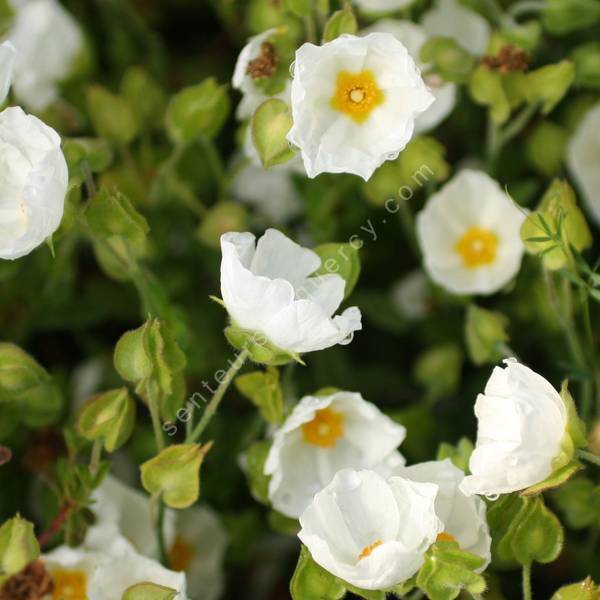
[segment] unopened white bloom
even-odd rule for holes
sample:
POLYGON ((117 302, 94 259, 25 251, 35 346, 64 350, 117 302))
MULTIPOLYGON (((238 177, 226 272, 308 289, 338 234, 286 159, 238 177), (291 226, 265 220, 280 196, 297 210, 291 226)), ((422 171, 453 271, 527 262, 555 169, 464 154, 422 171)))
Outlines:
POLYGON ((431 105, 434 99, 422 80, 420 72, 404 45, 389 33, 373 33, 364 37, 343 35, 321 46, 306 43, 296 53, 291 101, 292 105, 293 125, 287 137, 290 142, 300 148, 308 177, 314 177, 321 173, 352 173, 368 180, 376 168, 387 160, 395 159, 413 136, 415 119, 431 105))
POLYGON ((431 483, 420 483, 399 477, 393 477, 386 481, 382 476, 372 471, 341 470, 337 473, 331 483, 318 493, 300 518, 302 528, 298 536, 309 550, 314 560, 329 572, 362 589, 375 590, 386 589, 405 581, 417 572, 423 563, 425 553, 442 529, 434 507, 438 486, 431 483))
POLYGON ((464 6, 457 0, 437 0, 435 6, 424 14, 422 23, 429 37, 439 36, 452 38, 465 49, 475 55, 483 55, 487 48, 491 33, 491 29, 487 20, 475 12, 464 6))
POLYGON ((360 394, 342 391, 325 396, 307 396, 301 399, 283 425, 276 432, 265 466, 265 474, 272 476, 269 487, 269 497, 275 509, 288 516, 297 518, 305 509, 316 492, 329 483, 337 471, 346 468, 374 468, 388 459, 398 457, 397 448, 406 436, 406 430, 381 412, 374 404, 365 401, 360 394))
POLYGON ((61 222, 68 182, 68 174, 66 162, 60 146, 61 140, 57 133, 34 116, 27 115, 19 107, 11 107, 0 113, 0 178, 2 185, 0 196, 0 259, 15 259, 28 254, 54 233, 61 222))
POLYGON ((443 524, 443 532, 438 538, 457 541, 461 549, 481 557, 487 562, 481 567, 480 571, 484 570, 491 560, 491 539, 486 519, 486 506, 483 500, 476 496, 467 496, 460 489, 460 485, 465 477, 464 472, 455 466, 449 458, 441 461, 424 462, 408 467, 400 467, 394 470, 394 474, 418 482, 428 482, 437 484, 439 489, 435 502, 436 513, 443 524))
POLYGON ((561 444, 566 433, 567 421, 566 409, 560 395, 546 379, 513 359, 508 359, 504 368, 495 367, 483 394, 479 394, 474 409, 478 420, 477 444, 469 463, 471 474, 461 483, 461 489, 468 494, 496 495, 521 490, 545 480, 554 470, 554 461, 561 453, 561 444))
MULTIPOLYGON (((424 75, 423 79, 435 98, 435 102, 423 113, 416 118, 415 125, 415 134, 424 133, 434 128, 452 112, 456 102, 456 84, 443 82, 437 75, 424 75)), ((420 59, 420 52, 428 37, 424 28, 410 21, 387 19, 381 19, 361 32, 365 34, 376 32, 390 33, 405 45, 420 71, 426 71, 429 66, 420 59)))
POLYGON ((354 332, 361 329, 361 314, 357 307, 348 308, 341 315, 333 316, 344 298, 345 282, 342 277, 334 273, 311 277, 321 266, 321 259, 314 251, 301 247, 277 230, 268 229, 257 243, 252 233, 226 233, 221 238, 222 261, 221 266, 221 286, 222 298, 235 326, 259 333, 278 349, 292 353, 303 353, 319 350, 338 344, 348 344, 354 332))
POLYGON ((367 13, 379 13, 396 11, 411 5, 415 0, 355 0, 355 4, 362 10, 367 13))
POLYGON ((4 103, 7 97, 13 77, 15 59, 16 57, 16 51, 13 45, 9 42, 4 42, 0 44, 0 104, 4 103))
POLYGON ((600 103, 596 105, 588 111, 578 126, 569 144, 567 152, 567 160, 569 168, 580 190, 587 209, 596 223, 600 225, 600 137, 598 133, 600 129, 600 103))
POLYGON ((492 294, 504 286, 518 273, 524 250, 520 235, 520 229, 526 215, 517 208, 496 181, 483 172, 464 169, 430 198, 417 218, 417 233, 424 256, 424 265, 433 281, 455 294, 492 294))
POLYGON ((13 24, 8 34, 8 38, 17 49, 14 80, 14 92, 19 99, 32 110, 42 111, 58 97, 58 84, 69 76, 79 55, 84 52, 84 39, 79 25, 57 0, 38 0, 14 1, 16 13, 13 24))

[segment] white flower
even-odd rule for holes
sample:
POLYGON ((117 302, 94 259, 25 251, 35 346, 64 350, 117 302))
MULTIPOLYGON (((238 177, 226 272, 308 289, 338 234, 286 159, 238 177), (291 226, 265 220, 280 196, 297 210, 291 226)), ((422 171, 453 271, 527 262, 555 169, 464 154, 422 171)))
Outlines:
POLYGON ((408 467, 400 467, 395 469, 394 474, 418 482, 428 482, 437 484, 439 489, 435 502, 436 513, 443 524, 443 532, 437 539, 455 540, 459 545, 461 549, 481 557, 487 562, 478 571, 484 571, 491 559, 491 539, 486 519, 486 506, 483 500, 476 496, 466 496, 459 487, 465 476, 462 470, 456 467, 449 459, 439 461, 424 462, 408 467))
POLYGON ((429 37, 439 36, 452 38, 465 49, 475 55, 484 55, 491 35, 491 29, 487 20, 475 12, 464 6, 457 0, 437 0, 435 6, 424 14, 422 23, 429 37))
POLYGON ((526 217, 493 179, 483 172, 464 169, 428 200, 427 204, 417 217, 417 233, 424 256, 424 265, 433 281, 455 294, 490 294, 499 290, 515 276, 520 268, 524 247, 520 237, 520 227, 526 217))
POLYGON ((411 320, 419 320, 424 318, 428 314, 432 301, 432 297, 427 278, 423 271, 419 269, 407 274, 393 286, 391 293, 392 303, 402 317, 411 320))
POLYGON ((408 579, 418 571, 424 560, 424 555, 443 527, 435 513, 434 504, 438 486, 430 483, 419 483, 394 476, 387 481, 380 475, 372 471, 341 470, 337 473, 332 482, 315 496, 312 502, 300 518, 302 529, 298 535, 318 564, 343 580, 362 589, 380 590, 394 586, 408 579))
POLYGON ((395 451, 405 437, 406 430, 381 412, 375 405, 365 401, 360 394, 341 391, 325 396, 307 396, 301 399, 283 425, 276 432, 265 466, 265 474, 272 476, 269 487, 269 497, 275 509, 288 516, 297 518, 308 505, 314 494, 330 482, 337 471, 346 468, 375 468, 389 459, 397 461, 399 454, 395 451))
POLYGON ((268 95, 256 84, 256 80, 247 71, 252 61, 260 57, 263 50, 263 44, 268 43, 270 39, 277 34, 279 28, 273 28, 251 38, 241 52, 237 60, 232 80, 232 86, 243 94, 236 111, 236 117, 242 121, 252 116, 260 104, 271 98, 281 99, 289 103, 291 88, 291 81, 286 82, 284 89, 279 93, 272 95, 268 95))
POLYGON ((596 223, 600 225, 600 137, 597 133, 600 129, 600 102, 588 111, 578 126, 569 144, 567 152, 567 160, 569 168, 580 190, 587 209, 596 223))
POLYGON ((0 115, 0 179, 2 183, 2 194, 0 200, 0 259, 15 259, 28 254, 54 233, 61 222, 68 182, 67 165, 60 146, 61 140, 57 133, 34 116, 27 115, 18 107, 6 108, 0 115))
POLYGON ((505 360, 505 368, 496 367, 487 383, 484 394, 479 394, 475 406, 475 411, 478 421, 477 443, 469 464, 471 475, 466 477, 460 487, 467 494, 495 495, 521 490, 545 480, 554 470, 553 462, 559 456, 567 425, 566 409, 560 395, 546 379, 515 360, 505 360))
POLYGON ((221 238, 222 259, 221 266, 221 289, 223 300, 235 326, 262 334, 278 349, 292 353, 303 353, 322 349, 338 344, 346 344, 351 341, 353 332, 361 329, 361 314, 357 307, 347 308, 341 315, 333 316, 344 297, 345 282, 342 277, 334 273, 310 277, 322 265, 319 256, 311 250, 301 247, 277 230, 268 229, 256 244, 253 233, 226 233, 221 238))
POLYGON ((0 44, 0 104, 4 103, 7 97, 13 77, 15 59, 16 57, 16 51, 13 45, 9 42, 4 42, 0 44))
POLYGON ((320 47, 306 42, 296 53, 291 101, 292 105, 293 125, 287 137, 289 141, 300 148, 307 174, 312 178, 323 172, 336 173, 352 173, 368 180, 376 168, 387 160, 395 159, 413 136, 415 118, 431 105, 434 98, 425 86, 419 71, 404 45, 389 33, 373 33, 364 37, 343 35, 320 47))
MULTIPOLYGON (((435 102, 423 113, 415 119, 415 134, 424 133, 434 128, 451 113, 456 103, 456 88, 455 84, 441 81, 437 75, 424 75, 423 79, 435 98, 435 102)), ((379 32, 390 33, 405 45, 420 71, 426 71, 429 66, 420 59, 420 51, 428 37, 424 28, 410 21, 387 19, 382 19, 362 31, 363 35, 368 33, 379 32)))
POLYGON ((378 13, 395 11, 411 5, 415 0, 354 0, 356 5, 362 10, 367 13, 378 13))

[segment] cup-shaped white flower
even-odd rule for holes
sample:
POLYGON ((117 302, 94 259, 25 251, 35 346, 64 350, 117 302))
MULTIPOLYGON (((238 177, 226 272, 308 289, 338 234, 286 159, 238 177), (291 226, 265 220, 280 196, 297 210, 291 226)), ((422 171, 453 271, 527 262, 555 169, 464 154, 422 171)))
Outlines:
POLYGON ((474 410, 478 420, 477 442, 469 464, 471 474, 464 479, 461 485, 462 491, 467 494, 497 495, 522 490, 546 480, 558 466, 557 461, 563 459, 563 444, 566 440, 568 420, 567 410, 561 396, 545 378, 513 359, 505 360, 505 368, 496 367, 487 383, 483 394, 478 395, 474 410))
POLYGON ((272 476, 269 487, 269 497, 275 509, 290 517, 297 518, 308 505, 314 494, 330 482, 337 471, 352 467, 360 469, 376 468, 382 463, 398 458, 397 448, 406 436, 406 430, 381 412, 375 405, 364 400, 360 394, 343 391, 324 396, 307 396, 301 399, 283 425, 275 433, 273 442, 265 464, 265 474, 272 476))
POLYGON ((579 124, 569 144, 567 151, 567 160, 569 168, 581 192, 586 208, 596 223, 600 225, 600 170, 598 166, 600 162, 600 137, 597 133, 600 129, 600 102, 589 110, 579 124))
POLYGON ((0 178, 2 185, 0 200, 0 259, 16 259, 29 253, 54 233, 61 222, 68 182, 68 174, 66 162, 60 146, 61 140, 57 133, 34 116, 27 115, 18 107, 6 108, 0 115, 0 178))
MULTIPOLYGON (((415 119, 415 134, 424 133, 434 128, 451 113, 456 103, 456 84, 443 82, 437 75, 424 75, 423 79, 435 98, 435 102, 424 112, 415 119)), ((405 45, 418 68, 422 71, 426 71, 429 66, 420 59, 420 52, 428 37, 423 27, 406 20, 382 19, 362 31, 363 35, 375 32, 389 33, 405 45)))
POLYGON ((360 9, 366 13, 380 13, 396 11, 411 5, 416 0, 354 0, 355 3, 360 9))
POLYGON ((277 230, 268 229, 256 244, 254 235, 250 233, 226 233, 221 238, 222 261, 221 266, 221 288, 223 301, 235 327, 258 333, 277 349, 292 354, 296 354, 320 350, 336 344, 346 344, 351 341, 353 332, 361 329, 361 314, 357 307, 348 308, 341 315, 333 316, 344 298, 345 282, 342 277, 334 273, 310 277, 321 267, 321 259, 314 251, 301 247, 277 230))
POLYGON ((462 550, 484 558, 486 562, 479 570, 484 571, 491 559, 491 539, 486 519, 486 506, 483 500, 477 496, 467 496, 460 489, 460 485, 465 477, 464 472, 453 464, 449 458, 444 460, 424 462, 408 467, 399 467, 394 470, 394 474, 418 482, 428 482, 437 484, 439 489, 435 502, 435 508, 437 515, 443 524, 443 531, 437 539, 453 540, 457 542, 462 550))
POLYGON ((426 206, 417 217, 417 233, 424 256, 424 265, 432 280, 454 294, 490 294, 499 290, 516 275, 520 267, 524 248, 520 235, 520 229, 526 215, 518 209, 496 181, 483 172, 464 169, 429 199, 426 206))
POLYGON ((58 84, 68 78, 75 66, 78 56, 85 52, 83 35, 77 22, 63 7, 57 0, 29 0, 25 2, 15 2, 16 13, 13 24, 8 34, 8 38, 17 49, 14 80, 14 93, 29 108, 36 111, 42 111, 58 97, 58 84))
POLYGON ((4 103, 7 97, 13 77, 15 59, 16 57, 16 51, 13 45, 9 42, 6 41, 0 44, 0 104, 4 103))
POLYGON ((308 177, 314 177, 323 172, 357 174, 367 181, 376 168, 387 160, 395 159, 413 136, 415 118, 426 110, 434 101, 406 47, 389 33, 373 33, 364 37, 343 35, 321 46, 306 43, 296 53, 291 101, 292 105, 293 125, 287 137, 290 142, 300 148, 308 177))
POLYGON ((423 564, 425 552, 436 539, 442 528, 434 507, 438 486, 431 483, 419 483, 395 476, 386 481, 382 476, 372 471, 358 471, 346 469, 338 472, 330 484, 317 494, 299 519, 302 527, 299 537, 309 550, 314 560, 325 569, 348 583, 367 590, 384 590, 405 581, 415 574, 423 564))

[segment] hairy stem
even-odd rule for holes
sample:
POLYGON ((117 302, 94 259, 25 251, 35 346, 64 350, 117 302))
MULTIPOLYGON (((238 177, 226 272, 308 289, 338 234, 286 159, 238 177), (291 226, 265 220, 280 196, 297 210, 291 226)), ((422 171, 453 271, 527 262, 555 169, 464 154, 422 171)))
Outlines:
POLYGON ((532 600, 531 579, 531 564, 526 564, 528 565, 523 565, 522 572, 522 578, 523 600, 532 600))

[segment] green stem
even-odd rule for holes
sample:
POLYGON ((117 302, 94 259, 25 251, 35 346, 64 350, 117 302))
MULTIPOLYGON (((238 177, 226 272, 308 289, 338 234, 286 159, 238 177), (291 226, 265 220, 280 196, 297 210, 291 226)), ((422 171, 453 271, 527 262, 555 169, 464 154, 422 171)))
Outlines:
POLYGON ((522 577, 523 599, 526 600, 532 600, 531 579, 531 564, 526 564, 528 565, 523 565, 522 573, 522 577))
POLYGON ((161 498, 159 498, 158 505, 158 513, 156 527, 156 531, 159 549, 159 553, 160 561, 165 567, 170 568, 170 562, 166 542, 164 528, 165 512, 165 506, 161 498))
POLYGON ((211 400, 205 410, 200 421, 192 431, 191 435, 187 435, 186 443, 193 443, 197 442, 215 414, 229 386, 237 373, 244 364, 248 356, 248 350, 244 349, 236 358, 228 370, 225 376, 220 383, 211 400))
POLYGON ((600 466, 600 456, 584 450, 578 449, 576 453, 578 457, 591 463, 597 466, 600 466))
POLYGON ((161 424, 159 404, 158 399, 154 394, 150 394, 148 404, 151 416, 153 428, 157 449, 159 453, 165 448, 165 443, 161 424))
POLYGON ((226 172, 222 159, 212 140, 201 134, 198 138, 205 150, 208 163, 213 174, 218 187, 219 194, 221 199, 226 195, 228 184, 226 172))
POLYGON ((536 103, 526 105, 509 124, 500 131, 498 143, 499 143, 499 150, 503 148, 504 146, 521 132, 529 122, 538 110, 538 104, 536 103))
POLYGON ((313 15, 308 16, 304 17, 304 21, 307 41, 313 43, 317 43, 317 30, 315 21, 313 15))
POLYGON ((488 117, 488 121, 486 139, 486 151, 487 169, 489 173, 493 175, 495 171, 495 166, 500 149, 499 144, 499 134, 500 130, 499 126, 495 123, 491 117, 488 117))
POLYGON ((89 469, 93 477, 97 474, 100 465, 103 447, 103 440, 99 438, 94 441, 92 448, 89 465, 89 469))

